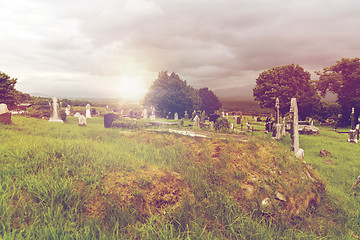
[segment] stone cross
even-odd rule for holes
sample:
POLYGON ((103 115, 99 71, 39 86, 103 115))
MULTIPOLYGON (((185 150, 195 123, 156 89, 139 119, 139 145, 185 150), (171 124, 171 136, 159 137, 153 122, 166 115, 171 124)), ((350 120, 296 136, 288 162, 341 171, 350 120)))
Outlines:
POLYGON ((296 98, 291 98, 290 115, 292 123, 291 124, 291 139, 292 141, 291 150, 295 152, 295 155, 299 150, 300 146, 299 145, 299 139, 298 120, 298 110, 296 98))
POLYGON ((279 116, 280 118, 279 113, 279 98, 276 98, 275 109, 276 107, 276 124, 279 124, 280 123, 279 116))

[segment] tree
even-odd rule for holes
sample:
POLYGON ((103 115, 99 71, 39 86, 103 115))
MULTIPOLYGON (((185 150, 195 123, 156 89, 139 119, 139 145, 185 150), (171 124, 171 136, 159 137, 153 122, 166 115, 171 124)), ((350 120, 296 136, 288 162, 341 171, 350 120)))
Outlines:
POLYGON ((174 72, 169 75, 166 71, 164 71, 159 73, 158 78, 154 81, 144 99, 144 106, 154 106, 157 110, 164 118, 169 112, 173 113, 177 112, 181 117, 184 113, 186 109, 189 112, 199 108, 201 100, 196 90, 191 87, 174 72))
POLYGON ((280 113, 284 114, 289 111, 291 98, 297 98, 300 119, 303 119, 307 116, 311 116, 314 112, 314 110, 320 106, 320 97, 317 93, 316 89, 310 78, 310 73, 305 71, 303 68, 298 65, 291 64, 272 68, 261 73, 256 80, 256 84, 253 90, 253 95, 255 99, 260 105, 263 108, 275 108, 275 102, 278 97, 280 101, 280 113))
POLYGON ((342 116, 340 120, 342 125, 349 124, 351 111, 352 107, 356 108, 355 109, 355 119, 357 119, 359 115, 360 111, 360 59, 358 58, 348 59, 350 58, 343 58, 334 65, 330 67, 325 67, 322 72, 316 72, 320 76, 317 87, 323 97, 327 92, 331 92, 337 95, 338 99, 337 102, 340 103, 342 116))
POLYGON ((198 93, 202 101, 200 109, 205 111, 207 114, 211 114, 215 111, 221 108, 222 104, 218 98, 212 91, 207 88, 202 88, 198 90, 198 93))
POLYGON ((17 79, 15 78, 11 78, 6 74, 2 72, 0 72, 0 103, 4 103, 11 106, 15 105, 18 101, 19 93, 15 88, 15 83, 16 85, 17 79))

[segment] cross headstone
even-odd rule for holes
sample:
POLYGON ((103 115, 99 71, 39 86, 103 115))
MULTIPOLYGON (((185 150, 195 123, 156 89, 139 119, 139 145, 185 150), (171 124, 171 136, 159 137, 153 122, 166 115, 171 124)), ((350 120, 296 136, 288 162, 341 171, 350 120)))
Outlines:
POLYGON ((291 98, 290 115, 291 121, 291 139, 292 141, 291 150, 295 152, 295 154, 299 151, 300 147, 299 146, 299 139, 298 120, 298 110, 296 98, 291 98))

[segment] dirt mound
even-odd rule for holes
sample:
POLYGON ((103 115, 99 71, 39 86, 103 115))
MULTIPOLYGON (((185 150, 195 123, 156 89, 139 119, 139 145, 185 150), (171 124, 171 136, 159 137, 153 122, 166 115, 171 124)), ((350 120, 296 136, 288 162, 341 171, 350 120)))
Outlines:
POLYGON ((135 172, 117 171, 108 173, 101 183, 101 189, 92 190, 93 194, 89 194, 85 201, 85 210, 88 216, 100 216, 105 210, 107 203, 111 203, 112 207, 119 208, 127 206, 137 210, 142 216, 146 216, 154 214, 164 214, 170 209, 174 210, 179 206, 183 198, 191 198, 190 191, 178 173, 167 171, 163 169, 152 166, 135 172))

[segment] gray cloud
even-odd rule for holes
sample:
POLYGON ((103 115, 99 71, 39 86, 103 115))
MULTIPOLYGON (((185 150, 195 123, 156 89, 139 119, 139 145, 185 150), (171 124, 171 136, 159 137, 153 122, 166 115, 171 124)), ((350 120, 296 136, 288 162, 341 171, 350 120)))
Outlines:
POLYGON ((145 85, 149 86, 156 77, 158 72, 163 70, 174 71, 196 88, 205 87, 216 89, 253 84, 258 75, 263 71, 276 66, 294 63, 299 64, 312 73, 332 64, 344 57, 359 57, 360 23, 360 2, 353 0, 342 1, 328 0, 309 1, 281 0, 270 1, 264 0, 247 1, 243 0, 200 0, 196 1, 158 0, 137 0, 109 1, 89 0, 52 2, 43 0, 26 1, 22 0, 7 1, 2 0, 3 13, 0 17, 0 29, 3 33, 0 43, 0 70, 18 78, 18 88, 25 92, 44 92, 55 95, 57 91, 74 93, 74 88, 80 90, 79 95, 93 94, 98 91, 100 95, 118 94, 113 90, 130 76, 140 76, 145 85))

